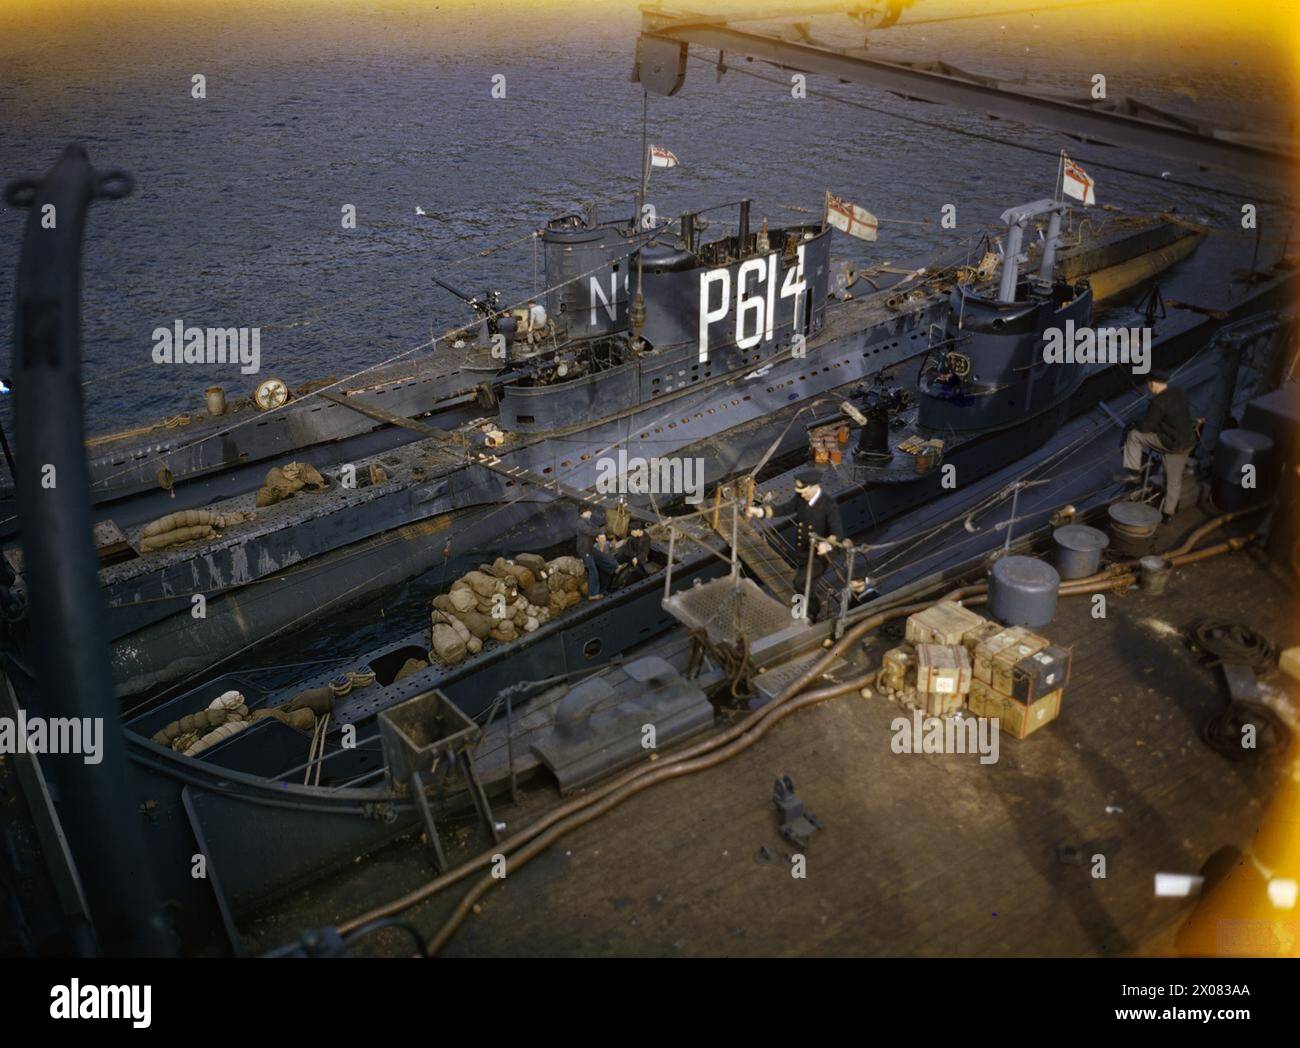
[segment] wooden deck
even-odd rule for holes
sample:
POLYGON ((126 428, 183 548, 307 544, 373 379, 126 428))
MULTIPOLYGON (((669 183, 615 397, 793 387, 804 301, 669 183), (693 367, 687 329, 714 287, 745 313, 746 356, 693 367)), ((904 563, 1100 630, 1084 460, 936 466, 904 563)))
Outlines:
MULTIPOLYGON (((1225 699, 1218 673, 1202 667, 1182 642, 1186 626, 1209 613, 1250 623, 1282 646, 1298 641, 1289 587, 1248 554, 1233 554, 1179 570, 1164 597, 1111 596, 1106 620, 1093 620, 1087 598, 1065 598, 1047 635, 1074 648, 1074 669, 1059 721, 1022 742, 1003 735, 997 764, 981 765, 977 755, 894 754, 891 721, 905 712, 883 697, 835 699, 788 717, 756 745, 717 768, 653 787, 565 839, 489 893, 444 952, 449 956, 537 955, 1115 955, 1151 942, 1188 910, 1188 902, 1154 897, 1155 872, 1197 872, 1217 848, 1246 843, 1272 789, 1270 768, 1226 761, 1199 741, 1199 726, 1225 699), (806 848, 807 878, 792 878, 771 797, 773 779, 786 773, 825 826, 806 848), (1106 856, 1106 878, 1057 856, 1060 844, 1106 856)), ((431 877, 426 860, 410 838, 278 907, 246 930, 251 948, 268 947, 294 937, 303 926, 333 924, 431 877)), ((467 886, 467 881, 407 915, 427 934, 433 931, 467 886)), ((554 794, 535 793, 519 808, 498 805, 497 817, 519 827, 555 802, 554 794)), ((358 953, 409 953, 409 942, 387 930, 369 937, 358 953)))

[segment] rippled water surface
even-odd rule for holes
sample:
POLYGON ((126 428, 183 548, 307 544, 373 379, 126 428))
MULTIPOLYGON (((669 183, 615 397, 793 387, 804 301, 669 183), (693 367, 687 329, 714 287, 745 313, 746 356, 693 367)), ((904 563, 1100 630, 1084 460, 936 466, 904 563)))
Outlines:
MULTIPOLYGON (((533 263, 528 242, 483 258, 481 250, 525 235, 548 216, 598 197, 620 211, 630 207, 639 171, 639 89, 628 80, 638 16, 634 5, 620 1, 594 4, 267 5, 219 7, 99 9, 25 26, 11 13, 0 47, 0 175, 42 172, 70 140, 86 143, 95 164, 132 171, 139 189, 126 201, 95 206, 86 244, 85 345, 89 428, 99 430, 198 407, 202 388, 217 381, 240 393, 254 382, 227 369, 151 365, 151 331, 174 322, 262 328, 262 370, 293 382, 325 374, 344 374, 412 348, 467 316, 464 307, 430 281, 433 272, 471 290, 498 286, 512 301, 532 288, 533 263), (341 229, 341 206, 357 206, 358 229, 341 229), (191 99, 190 77, 207 77, 208 98, 191 99), (491 77, 506 75, 506 99, 491 98, 491 77)), ((841 253, 878 260, 927 252, 932 245, 994 220, 1004 206, 1050 193, 1061 136, 812 78, 812 90, 1045 150, 1028 152, 816 97, 795 101, 787 89, 732 72, 717 83, 711 61, 692 64, 682 94, 650 103, 651 139, 674 150, 683 166, 653 177, 651 199, 664 213, 751 195, 759 215, 789 220, 789 206, 817 209, 826 186, 869 207, 887 220, 877 245, 839 244, 841 253), (961 229, 944 233, 932 222, 944 202, 956 203, 961 229)), ((1073 48, 1053 30, 1067 15, 1048 25, 1030 15, 878 33, 881 52, 926 56, 1082 93, 1103 46, 1073 48)), ((1094 167, 1101 201, 1126 206, 1157 204, 1223 221, 1236 207, 1229 179, 1092 145, 1076 145, 1077 153, 1222 189, 1211 194, 1094 167)), ((1140 52, 1129 68, 1112 70, 1109 88, 1180 106, 1231 113, 1233 99, 1276 97, 1278 87, 1223 55, 1213 79, 1152 73, 1140 52)), ((21 215, 0 213, 0 293, 10 300, 21 215)), ((858 43, 846 21, 818 19, 817 32, 858 43)), ((738 62, 777 79, 779 71, 738 62)))
MULTIPOLYGON (((84 314, 87 421, 93 432, 200 408, 203 387, 215 382, 245 394, 256 381, 229 368, 152 365, 150 332, 173 323, 261 327, 262 371, 290 381, 348 373, 414 349, 469 316, 464 306, 431 282, 432 273, 472 291, 499 287, 509 302, 529 294, 535 276, 528 232, 551 215, 599 198, 611 213, 629 211, 639 174, 640 88, 628 81, 639 16, 634 3, 516 3, 184 5, 71 5, 65 14, 23 18, 23 7, 0 14, 0 177, 38 175, 72 140, 87 144, 93 163, 132 171, 138 191, 126 201, 94 205, 86 242, 84 314), (357 229, 341 228, 341 207, 356 205, 357 229), (191 76, 206 76, 207 99, 191 98, 191 76), (506 76, 506 99, 490 97, 495 74, 506 76)), ((733 71, 717 80, 713 56, 692 63, 681 95, 650 101, 650 138, 680 156, 681 168, 653 176, 650 198, 662 215, 750 195, 758 215, 780 222, 819 208, 828 186, 884 218, 878 244, 838 241, 839 254, 873 262, 920 255, 993 222, 1004 207, 1050 194, 1062 145, 1089 164, 1101 202, 1126 208, 1167 207, 1231 229, 1243 200, 1258 202, 1275 229, 1285 221, 1267 191, 1214 173, 812 77, 809 86, 855 105, 815 96, 795 101, 788 88, 733 71), (937 228, 944 203, 957 205, 959 229, 937 228)), ((1179 53, 1133 36, 1121 20, 1081 35, 1064 13, 936 24, 875 35, 877 53, 930 58, 1083 96, 1098 68, 1108 72, 1109 91, 1223 119, 1278 119, 1285 93, 1266 56, 1269 40, 1207 40, 1181 44, 1179 53)), ((0 209, 0 297, 11 302, 22 215, 0 209)), ((848 23, 818 19, 813 30, 847 46, 863 42, 848 23)), ((918 7, 939 16, 970 9, 951 0, 918 7)), ((730 57, 735 66, 781 80, 783 73, 730 57)))

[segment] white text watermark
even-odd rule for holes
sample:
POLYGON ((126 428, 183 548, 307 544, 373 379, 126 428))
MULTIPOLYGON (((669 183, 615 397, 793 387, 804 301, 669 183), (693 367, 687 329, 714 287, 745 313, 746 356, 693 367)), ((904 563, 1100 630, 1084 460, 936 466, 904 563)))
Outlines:
POLYGON ((172 326, 155 328, 151 335, 154 344, 152 355, 155 364, 238 364, 242 374, 256 374, 260 368, 260 327, 186 327, 182 320, 177 319, 172 326))
POLYGON ((1073 320, 1067 320, 1064 329, 1055 327, 1046 329, 1044 333, 1043 361, 1053 364, 1122 364, 1130 366, 1134 374, 1141 376, 1151 371, 1152 338, 1150 328, 1076 327, 1073 320))

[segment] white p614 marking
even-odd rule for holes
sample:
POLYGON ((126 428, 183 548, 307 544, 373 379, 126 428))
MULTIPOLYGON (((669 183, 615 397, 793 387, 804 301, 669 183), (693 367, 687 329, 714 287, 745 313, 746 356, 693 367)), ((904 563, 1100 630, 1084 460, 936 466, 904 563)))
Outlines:
MULTIPOLYGON (((775 334, 778 269, 778 255, 771 252, 766 258, 748 259, 737 270, 735 309, 735 343, 738 348, 747 349, 773 339, 775 334), (751 284, 762 286, 751 289, 751 284)), ((708 362, 709 328, 714 323, 725 319, 732 313, 731 274, 729 269, 721 268, 700 273, 699 331, 699 363, 708 362), (712 304, 714 297, 713 285, 720 285, 716 306, 712 304)), ((791 330, 802 335, 802 308, 807 286, 804 276, 805 247, 799 245, 796 266, 787 270, 780 292, 780 299, 793 299, 791 330)))

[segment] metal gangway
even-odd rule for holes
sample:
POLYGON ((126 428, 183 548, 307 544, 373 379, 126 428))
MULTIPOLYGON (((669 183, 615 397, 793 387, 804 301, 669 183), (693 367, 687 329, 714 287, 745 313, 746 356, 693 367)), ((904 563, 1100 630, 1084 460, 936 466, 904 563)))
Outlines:
MULTIPOLYGON (((817 652, 790 661, 794 651, 807 652, 818 629, 806 614, 814 587, 820 583, 813 577, 811 553, 801 592, 795 590, 795 567, 774 545, 765 529, 752 523, 744 510, 753 503, 753 478, 743 478, 733 484, 720 486, 712 511, 666 522, 669 538, 662 607, 692 634, 692 664, 706 653, 741 677, 748 677, 754 696, 750 705, 759 705, 777 694, 788 676, 798 673, 817 652), (680 543, 690 541, 730 560, 729 573, 673 592, 673 577, 680 543), (760 672, 780 664, 773 672, 760 672)), ((846 579, 838 611, 842 622, 848 608, 848 583, 846 579)))

